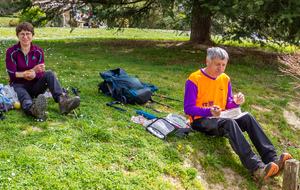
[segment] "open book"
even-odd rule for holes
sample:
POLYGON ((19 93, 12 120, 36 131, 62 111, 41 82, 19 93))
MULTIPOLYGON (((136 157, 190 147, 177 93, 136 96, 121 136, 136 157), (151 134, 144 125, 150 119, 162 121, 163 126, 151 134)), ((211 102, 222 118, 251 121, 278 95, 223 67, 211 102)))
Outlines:
POLYGON ((241 108, 232 108, 234 109, 229 109, 221 112, 221 113, 220 117, 223 118, 228 118, 237 119, 243 116, 249 112, 241 112, 241 108))

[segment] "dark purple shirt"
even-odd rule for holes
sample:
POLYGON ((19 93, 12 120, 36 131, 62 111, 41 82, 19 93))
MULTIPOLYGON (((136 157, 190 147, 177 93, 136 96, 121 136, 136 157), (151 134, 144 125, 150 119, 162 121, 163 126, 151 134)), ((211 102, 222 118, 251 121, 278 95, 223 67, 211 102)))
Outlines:
POLYGON ((44 62, 44 55, 43 51, 40 47, 36 46, 31 43, 31 45, 29 53, 25 56, 25 55, 21 49, 21 47, 20 43, 18 43, 8 49, 6 53, 6 67, 8 74, 10 78, 10 85, 13 84, 29 84, 34 83, 45 73, 40 73, 36 74, 36 76, 33 80, 29 81, 23 78, 17 78, 15 75, 16 72, 20 72, 32 69, 35 66, 39 64, 43 64, 44 62))

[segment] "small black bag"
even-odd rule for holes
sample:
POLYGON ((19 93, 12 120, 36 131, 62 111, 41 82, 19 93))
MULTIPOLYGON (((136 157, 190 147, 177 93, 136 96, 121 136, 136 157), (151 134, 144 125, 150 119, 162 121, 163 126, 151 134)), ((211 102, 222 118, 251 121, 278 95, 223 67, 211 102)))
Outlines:
POLYGON ((146 128, 147 131, 151 133, 155 136, 161 139, 165 139, 170 133, 175 132, 177 136, 182 137, 184 137, 189 134, 190 128, 181 128, 177 125, 171 121, 165 118, 158 118, 153 122, 149 124, 146 128))

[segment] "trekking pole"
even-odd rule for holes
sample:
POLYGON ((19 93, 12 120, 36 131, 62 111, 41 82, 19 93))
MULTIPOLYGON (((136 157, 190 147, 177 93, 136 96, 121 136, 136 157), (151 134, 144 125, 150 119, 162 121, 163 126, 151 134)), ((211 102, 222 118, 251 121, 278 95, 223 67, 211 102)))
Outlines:
POLYGON ((80 89, 79 88, 73 88, 72 91, 72 93, 76 95, 77 96, 78 96, 78 92, 82 92, 78 90, 80 89))
POLYGON ((161 105, 163 105, 169 108, 173 109, 175 108, 171 106, 160 102, 156 101, 152 99, 151 100, 152 102, 157 103, 161 105))
POLYGON ((78 120, 78 117, 76 113, 75 109, 73 109, 74 114, 78 120))
POLYGON ((151 105, 155 102, 150 102, 152 103, 147 106, 146 107, 146 108, 150 108, 151 109, 157 113, 161 113, 161 112, 151 107, 151 105))
MULTIPOLYGON (((72 94, 76 94, 74 95, 78 96, 78 92, 82 92, 78 90, 80 89, 78 88, 73 88, 72 90, 72 94)), ((76 112, 74 108, 73 111, 73 112, 77 119, 78 119, 77 113, 76 112)))
POLYGON ((154 96, 161 97, 159 98, 164 98, 177 101, 182 102, 184 102, 182 100, 178 99, 176 99, 164 96, 165 95, 159 95, 151 94, 154 96))
MULTIPOLYGON (((157 116, 147 112, 140 110, 136 110, 130 107, 131 109, 135 110, 136 115, 137 114, 142 115, 146 118, 149 119, 153 119, 158 118, 157 116)), ((127 112, 127 110, 123 109, 113 105, 113 104, 118 103, 118 101, 114 101, 110 103, 105 104, 108 105, 106 106, 112 107, 118 110, 125 112, 127 112)))

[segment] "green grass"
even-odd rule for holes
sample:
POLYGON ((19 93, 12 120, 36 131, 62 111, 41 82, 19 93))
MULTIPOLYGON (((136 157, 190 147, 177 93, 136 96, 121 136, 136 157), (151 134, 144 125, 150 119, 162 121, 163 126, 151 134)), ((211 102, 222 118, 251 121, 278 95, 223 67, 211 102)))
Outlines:
MULTIPOLYGON (((54 71, 63 87, 68 89, 70 93, 72 88, 76 87, 80 89, 81 108, 77 111, 78 119, 72 114, 60 116, 58 106, 52 99, 48 99, 48 118, 46 122, 35 122, 33 118, 26 116, 22 110, 12 110, 3 114, 6 118, 0 126, 0 189, 203 189, 210 188, 205 184, 220 184, 229 189, 232 185, 247 189, 259 189, 260 185, 252 180, 249 173, 241 164, 238 157, 234 154, 226 138, 210 138, 200 133, 194 133, 183 139, 172 135, 165 140, 161 140, 148 133, 143 126, 129 121, 134 112, 123 113, 105 105, 114 99, 98 92, 98 83, 102 82, 99 72, 120 67, 126 70, 129 75, 138 77, 141 81, 158 86, 158 93, 177 99, 183 99, 185 82, 191 72, 205 66, 205 49, 171 45, 178 40, 187 41, 189 36, 178 36, 172 31, 164 31, 127 29, 122 33, 100 29, 77 29, 70 34, 70 29, 54 28, 37 28, 34 43, 44 50, 47 69, 54 71), (242 177, 245 181, 228 181, 225 173, 219 168, 228 168, 242 177)), ((241 110, 250 112, 257 118, 274 144, 278 153, 289 152, 299 160, 299 132, 289 125, 283 115, 284 110, 300 112, 288 106, 295 94, 291 91, 290 78, 281 76, 277 64, 264 63, 260 56, 243 54, 230 59, 226 72, 231 77, 234 93, 243 92, 247 99, 241 110), (267 108, 261 111, 255 107, 267 108)), ((0 83, 8 84, 8 77, 5 68, 5 50, 17 42, 14 29, 0 29, 0 58, 1 64, 0 83)), ((170 109, 157 104, 151 106, 164 112, 159 117, 174 113, 184 115, 182 103, 155 97, 153 98, 176 108, 170 109)), ((280 186, 280 178, 276 178, 267 183, 270 188, 280 186)), ((157 114, 147 108, 136 105, 130 107, 157 114)), ((132 110, 129 106, 120 106, 125 109, 132 110)), ((232 45, 225 48, 236 49, 232 45)))
MULTIPOLYGON (((156 40, 182 40, 184 41, 189 40, 189 36, 185 35, 181 35, 177 32, 172 30, 152 30, 130 29, 125 29, 120 31, 116 29, 112 29, 108 30, 107 29, 89 28, 76 28, 74 31, 70 28, 50 28, 47 27, 43 28, 35 28, 35 39, 50 40, 57 40, 61 39, 63 41, 66 39, 77 41, 76 40, 85 38, 86 40, 90 40, 94 38, 115 39, 133 39, 156 40)), ((0 37, 7 39, 16 39, 16 35, 15 28, 10 28, 6 29, 0 29, 0 37)))

